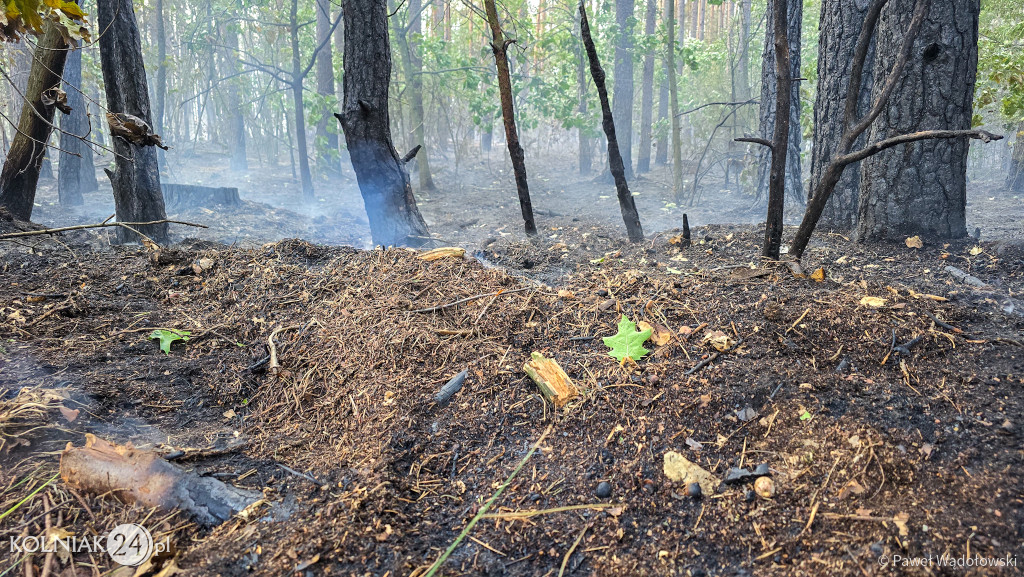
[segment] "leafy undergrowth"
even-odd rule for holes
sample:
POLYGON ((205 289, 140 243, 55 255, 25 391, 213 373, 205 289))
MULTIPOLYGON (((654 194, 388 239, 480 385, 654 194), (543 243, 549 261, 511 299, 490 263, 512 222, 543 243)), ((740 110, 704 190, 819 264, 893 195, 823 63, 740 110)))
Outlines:
MULTIPOLYGON (((6 450, 0 506, 5 512, 51 478, 57 467, 55 450, 87 433, 158 450, 220 446, 225 438, 245 440, 240 451, 211 451, 186 465, 243 487, 261 490, 273 507, 263 519, 230 521, 206 532, 176 514, 153 513, 95 496, 74 496, 57 480, 15 510, 5 532, 42 531, 47 506, 61 505, 60 523, 73 533, 100 532, 126 520, 144 520, 177 543, 178 565, 196 575, 422 574, 501 485, 549 424, 553 431, 441 569, 444 575, 765 575, 889 575, 879 556, 1019 555, 1024 537, 1021 512, 1022 320, 1013 306, 1024 284, 1020 246, 962 244, 868 249, 832 237, 808 256, 823 266, 823 282, 797 277, 787 268, 752 269, 760 233, 752 227, 707 228, 692 247, 683 248, 666 235, 636 246, 593 237, 592 231, 564 230, 542 243, 491 246, 478 257, 507 265, 528 260, 515 274, 463 257, 424 262, 413 251, 327 248, 290 240, 247 251, 190 243, 152 256, 126 247, 77 255, 60 248, 40 255, 8 254, 4 259, 1 387, 11 390, 30 385, 63 391, 65 407, 82 409, 72 421, 64 411, 50 410, 51 427, 6 450), (770 467, 776 493, 769 499, 750 493, 752 478, 695 499, 663 473, 664 455, 673 450, 722 480, 731 468, 770 467), (558 361, 582 392, 560 411, 545 403, 521 366, 534 350, 558 361), (623 316, 653 331, 646 356, 614 358, 602 339, 615 335, 623 316), (942 267, 952 264, 991 283, 984 291, 956 284, 942 267), (443 383, 467 368, 467 382, 448 404, 433 401, 443 383), (155 330, 191 332, 165 355, 149 336, 155 330)), ((43 564, 39 557, 8 562, 43 564)))

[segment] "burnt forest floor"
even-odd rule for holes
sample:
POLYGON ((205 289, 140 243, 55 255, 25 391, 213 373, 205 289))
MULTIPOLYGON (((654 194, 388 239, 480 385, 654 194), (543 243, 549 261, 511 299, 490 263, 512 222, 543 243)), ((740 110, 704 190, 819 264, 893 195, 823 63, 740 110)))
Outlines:
MULTIPOLYGON (((140 522, 175 545, 174 565, 189 575, 422 575, 496 491, 550 426, 550 432, 494 505, 442 567, 443 575, 785 575, 990 574, 1001 570, 882 567, 879 560, 931 556, 1019 559, 1024 555, 1023 404, 1024 246, 1015 240, 864 246, 835 235, 819 236, 805 258, 805 276, 784 267, 756 268, 762 229, 752 225, 701 225, 688 248, 669 230, 631 246, 613 226, 568 221, 527 242, 498 234, 459 256, 427 261, 406 249, 360 250, 291 240, 244 248, 191 239, 152 254, 140 247, 103 247, 103 232, 81 232, 4 247, 0 293, 0 465, 0 538, 44 534, 47 524, 78 535, 104 534, 120 522, 140 522), (264 494, 259 514, 204 529, 179 512, 154 511, 71 489, 54 476, 65 444, 82 445, 85 433, 165 454, 184 452, 183 467, 264 494), (751 481, 717 485, 698 499, 664 473, 665 454, 678 452, 722 481, 732 468, 768 467, 776 491, 770 499, 750 493, 751 481), (560 410, 545 402, 521 368, 535 350, 558 361, 582 393, 560 410), (653 325, 663 339, 637 363, 617 363, 601 339, 614 333, 621 314, 653 325), (147 335, 159 327, 192 333, 164 355, 147 335), (465 369, 467 382, 447 405, 433 401, 440 386, 465 369), (983 289, 959 284, 944 267, 954 266, 988 283, 983 289), (716 355, 706 336, 727 340, 734 348, 716 355), (280 366, 269 363, 271 340, 280 366)), ((106 575, 115 566, 105 555, 78 554, 72 562, 1 552, 0 571, 38 575, 52 562, 50 575, 106 575)))
MULTIPOLYGON (((188 575, 422 575, 551 428, 500 498, 441 568, 444 575, 757 575, 1012 574, 1016 569, 881 566, 880 560, 921 557, 1024 558, 1023 402, 1024 366, 1024 202, 992 181, 971 182, 968 228, 982 228, 982 241, 865 246, 836 234, 818 234, 805 258, 803 276, 785 267, 757 268, 762 227, 713 223, 755 221, 751 197, 708 181, 713 189, 695 208, 672 204, 664 167, 631 183, 649 239, 635 246, 625 242, 612 185, 554 158, 529 160, 540 235, 524 238, 508 169, 497 155, 458 169, 437 162, 439 191, 416 194, 437 246, 465 246, 467 255, 425 262, 412 250, 365 250, 367 227, 355 182, 319 183, 316 201, 304 202, 281 167, 255 168, 244 176, 218 170, 223 160, 207 155, 175 159, 169 181, 240 188, 241 207, 195 207, 170 215, 210 229, 173 228, 176 244, 153 254, 139 247, 109 247, 108 229, 0 245, 0 573, 104 576, 117 567, 104 554, 78 554, 72 562, 6 552, 8 538, 64 530, 79 536, 104 534, 120 522, 139 522, 174 545, 173 565, 188 575), (179 458, 180 466, 264 494, 258 513, 208 529, 179 512, 155 511, 71 489, 55 474, 66 443, 82 446, 86 434, 179 458), (723 481, 732 468, 768 467, 776 492, 770 499, 750 493, 753 479, 714 487, 697 500, 665 475, 664 458, 676 451, 723 481), (556 411, 521 369, 534 351, 557 360, 582 391, 580 397, 556 411), (661 342, 637 363, 617 363, 601 339, 614 334, 620 315, 655 326, 661 342), (148 335, 159 327, 192 333, 165 355, 148 335), (467 382, 448 404, 435 403, 437 389, 465 369, 467 382), (978 289, 956 281, 944 267, 953 265, 987 283, 978 289), (686 211, 693 226, 691 247, 680 244, 676 227, 686 211), (708 335, 736 346, 717 356, 708 335), (270 366, 271 340, 280 366, 270 366)), ((53 182, 43 181, 34 217, 43 226, 99 222, 113 212, 106 184, 78 210, 59 207, 53 182)), ((800 208, 786 207, 792 224, 800 208)))

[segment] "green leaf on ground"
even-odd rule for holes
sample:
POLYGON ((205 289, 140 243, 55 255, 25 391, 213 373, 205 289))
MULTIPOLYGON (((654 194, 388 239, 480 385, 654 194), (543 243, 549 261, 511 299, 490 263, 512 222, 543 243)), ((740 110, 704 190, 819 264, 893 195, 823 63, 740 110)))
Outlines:
POLYGON ((623 315, 618 325, 618 333, 611 337, 605 337, 603 341, 605 345, 611 348, 609 354, 621 363, 628 357, 635 362, 651 351, 643 347, 643 343, 651 337, 652 333, 651 328, 641 332, 636 330, 636 324, 623 315))
POLYGON ((170 348, 172 343, 177 340, 188 341, 191 333, 188 331, 177 331, 165 329, 156 329, 149 336, 150 339, 159 339, 160 343, 160 348, 165 354, 169 354, 170 348))

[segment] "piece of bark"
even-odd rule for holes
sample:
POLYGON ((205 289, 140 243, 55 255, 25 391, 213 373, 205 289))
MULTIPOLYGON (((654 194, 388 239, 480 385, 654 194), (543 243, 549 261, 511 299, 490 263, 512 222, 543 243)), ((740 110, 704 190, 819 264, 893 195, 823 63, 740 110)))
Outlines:
POLYGON ((74 447, 70 442, 61 455, 60 472, 62 478, 69 486, 98 494, 111 493, 130 502, 165 510, 178 509, 186 512, 202 525, 211 526, 226 521, 262 496, 259 492, 240 489, 209 477, 202 477, 168 462, 155 453, 134 448, 131 444, 115 445, 87 433, 85 447, 74 447))
POLYGON ((578 388, 554 359, 547 358, 538 352, 533 352, 530 360, 524 364, 523 369, 538 386, 545 398, 554 404, 556 408, 560 408, 579 395, 578 388))
POLYGON ((950 275, 960 282, 976 288, 989 288, 989 285, 979 278, 968 273, 954 266, 946 266, 945 269, 950 275))

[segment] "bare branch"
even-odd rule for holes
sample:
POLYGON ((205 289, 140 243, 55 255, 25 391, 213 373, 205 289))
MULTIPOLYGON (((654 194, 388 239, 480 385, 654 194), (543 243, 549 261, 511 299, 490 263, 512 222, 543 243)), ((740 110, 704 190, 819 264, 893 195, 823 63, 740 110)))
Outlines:
POLYGON ((984 130, 930 130, 900 135, 870 144, 859 150, 834 158, 832 162, 841 167, 864 159, 886 149, 902 144, 929 139, 947 139, 963 137, 980 140, 986 143, 1004 138, 1003 136, 991 133, 984 130))
POLYGON ((109 222, 109 218, 101 223, 46 229, 19 232, 0 235, 0 240, 4 240, 12 238, 49 234, 53 234, 62 232, 95 228, 119 227, 126 228, 143 236, 131 227, 137 227, 160 224, 169 223, 201 228, 209 228, 205 225, 181 221, 164 219, 155 221, 143 222, 109 222))
POLYGON ((754 137, 740 137, 733 140, 740 142, 746 142, 758 144, 766 147, 773 150, 773 143, 766 139, 754 137))

